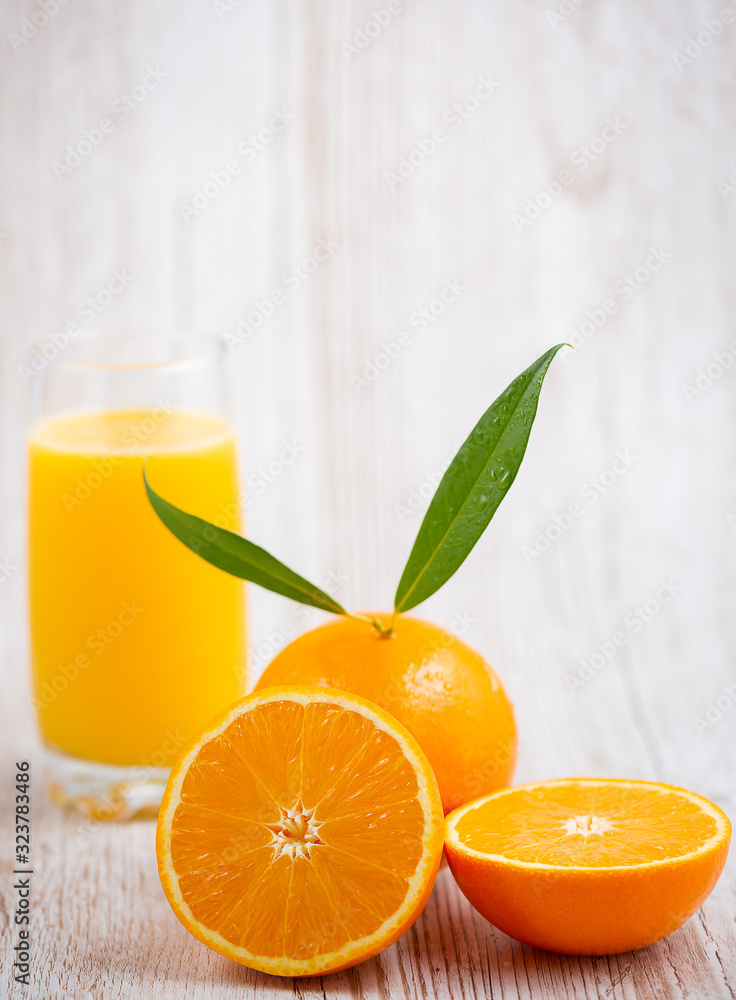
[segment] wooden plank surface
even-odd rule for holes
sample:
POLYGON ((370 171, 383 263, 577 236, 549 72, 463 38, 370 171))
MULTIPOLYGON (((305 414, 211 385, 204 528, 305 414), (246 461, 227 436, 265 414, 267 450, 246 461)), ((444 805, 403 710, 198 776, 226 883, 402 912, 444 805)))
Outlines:
MULTIPOLYGON (((346 49, 384 3, 365 0, 132 1, 68 0, 25 43, 13 38, 39 7, 27 0, 0 7, 3 47, 0 59, 0 557, 10 569, 0 584, 3 694, 0 705, 3 966, 0 996, 10 996, 11 910, 9 799, 13 760, 28 757, 34 767, 34 984, 24 995, 53 1000, 143 997, 479 997, 732 998, 736 992, 736 871, 732 862, 702 911, 665 941, 640 953, 596 959, 565 958, 524 947, 497 932, 471 910, 444 869, 425 913, 403 939, 380 956, 344 974, 300 982, 256 975, 208 952, 181 929, 162 896, 155 870, 152 823, 93 827, 53 810, 41 795, 39 749, 28 704, 24 534, 24 427, 29 387, 18 372, 31 341, 61 329, 117 267, 134 277, 99 320, 191 324, 214 331, 249 333, 230 357, 245 483, 292 441, 299 457, 248 503, 249 533, 355 608, 388 606, 437 472, 496 392, 548 345, 577 336, 580 347, 553 364, 523 470, 488 533, 461 571, 420 613, 458 631, 496 666, 516 704, 521 740, 517 781, 584 773, 658 779, 694 788, 736 816, 736 709, 723 689, 735 683, 736 425, 734 343, 734 215, 736 24, 721 18, 731 0, 587 0, 582 4, 410 1, 357 53, 346 49), (289 122, 195 218, 181 209, 278 110, 289 122), (153 69, 158 82, 88 157, 61 178, 52 166, 153 69), (265 322, 237 325, 277 288, 286 299, 265 322), (420 314, 449 283, 456 298, 424 325, 420 314), (603 664, 594 655, 619 630, 627 643, 603 664), (331 249, 323 264, 305 263, 319 239, 331 249), (490 96, 469 101, 483 79, 490 96), (663 579, 672 599, 655 603, 663 579)), ((250 592, 251 665, 255 676, 283 641, 283 624, 306 628, 287 601, 250 592)))

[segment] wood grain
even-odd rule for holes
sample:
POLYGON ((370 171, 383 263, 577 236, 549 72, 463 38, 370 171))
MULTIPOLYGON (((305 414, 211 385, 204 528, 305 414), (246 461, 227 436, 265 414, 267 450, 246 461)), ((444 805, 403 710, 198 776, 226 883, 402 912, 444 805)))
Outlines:
MULTIPOLYGON (((156 877, 151 823, 91 828, 50 808, 41 795, 39 750, 28 704, 24 534, 24 422, 29 390, 18 373, 31 341, 61 329, 116 268, 127 267, 135 278, 99 320, 191 324, 225 333, 275 289, 285 290, 285 302, 231 354, 244 483, 292 440, 302 449, 298 459, 248 505, 249 534, 354 608, 388 606, 437 471, 501 387, 552 343, 570 339, 609 299, 616 307, 575 352, 554 361, 522 472, 482 542, 456 577, 419 611, 455 630, 493 661, 515 701, 521 736, 517 781, 584 773, 658 779, 693 788, 736 815, 736 710, 728 709, 705 729, 695 724, 735 681, 736 366, 716 368, 733 339, 736 198, 718 193, 736 163, 736 24, 730 24, 679 71, 673 56, 729 5, 702 0, 587 0, 553 28, 543 2, 404 3, 391 22, 351 59, 341 49, 383 4, 366 0, 246 0, 219 14, 209 0, 134 0, 114 7, 99 0, 70 0, 16 52, 8 36, 38 9, 33 0, 0 8, 4 49, 0 61, 0 556, 14 569, 0 586, 3 688, 0 735, 5 846, 12 761, 29 757, 35 769, 34 984, 25 995, 51 1000, 145 997, 428 997, 733 998, 736 993, 736 873, 732 862, 703 910, 665 941, 640 953, 584 960, 534 951, 505 937, 474 914, 443 870, 425 914, 395 947, 354 970, 320 980, 274 980, 231 965, 190 938, 168 910, 156 877), (51 165, 141 80, 150 65, 168 75, 70 175, 58 180, 51 165), (189 225, 180 209, 280 107, 294 118, 189 225), (574 177, 520 232, 513 219, 565 169, 574 177), (445 114, 472 95, 482 76, 501 84, 454 128, 445 114), (387 179, 439 127, 446 137, 398 183, 387 179), (425 328, 417 317, 449 281, 463 289, 425 328), (337 245, 323 264, 287 283, 320 238, 337 245), (607 118, 618 123, 619 134, 581 168, 581 149, 602 134, 607 118), (650 258, 654 246, 663 260, 624 292, 626 278, 650 258), (600 666, 595 653, 619 630, 627 642, 600 666), (673 598, 642 618, 663 580, 672 581, 673 598), (717 376, 689 399, 685 391, 710 364, 717 376), (608 474, 619 451, 633 456, 622 475, 608 474), (555 536, 543 553, 533 547, 544 534, 555 536), (576 501, 582 512, 567 525, 564 515, 576 501), (389 358, 403 330, 412 340, 389 358)), ((282 625, 307 628, 288 602, 255 590, 250 594, 251 664, 256 675, 283 640, 282 625)), ((10 846, 2 849, 3 996, 10 996, 10 846)))

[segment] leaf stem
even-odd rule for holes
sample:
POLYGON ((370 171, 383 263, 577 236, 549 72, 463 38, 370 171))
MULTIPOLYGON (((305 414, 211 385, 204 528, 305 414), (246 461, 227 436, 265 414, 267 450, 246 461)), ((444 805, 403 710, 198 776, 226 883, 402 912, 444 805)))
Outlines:
POLYGON ((350 612, 346 612, 347 617, 365 622, 374 626, 382 639, 388 639, 393 637, 393 618, 388 629, 384 627, 382 623, 378 619, 363 615, 350 612))

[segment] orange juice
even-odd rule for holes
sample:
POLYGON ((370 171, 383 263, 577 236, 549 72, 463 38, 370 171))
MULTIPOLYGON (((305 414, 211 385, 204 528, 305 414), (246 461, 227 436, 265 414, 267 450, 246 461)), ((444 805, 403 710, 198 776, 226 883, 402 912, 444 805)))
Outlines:
POLYGON ((244 693, 244 616, 242 584, 199 558, 167 531, 147 502, 142 475, 143 461, 151 485, 169 501, 196 515, 223 524, 223 509, 229 512, 228 529, 240 531, 236 516, 238 493, 234 436, 228 425, 218 418, 163 408, 147 411, 114 411, 55 417, 37 426, 30 440, 30 602, 33 693, 42 736, 49 747, 85 760, 117 765, 169 765, 178 748, 215 714, 244 693))

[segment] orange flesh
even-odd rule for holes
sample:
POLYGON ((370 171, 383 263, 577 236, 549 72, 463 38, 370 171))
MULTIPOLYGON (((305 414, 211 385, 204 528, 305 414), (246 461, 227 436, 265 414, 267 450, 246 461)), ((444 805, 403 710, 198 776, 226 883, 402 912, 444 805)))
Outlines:
POLYGON ((184 778, 171 826, 171 861, 182 895, 195 920, 236 946, 266 958, 309 959, 375 933, 403 903, 422 856, 426 819, 419 800, 416 774, 397 740, 360 714, 325 702, 306 704, 276 700, 255 706, 202 747, 184 778))
POLYGON ((681 857, 692 852, 716 835, 718 828, 715 818, 703 811, 701 805, 672 789, 666 792, 645 784, 620 786, 614 783, 581 783, 513 790, 509 794, 497 796, 477 808, 469 810, 456 824, 460 844, 479 852, 525 863, 596 868, 634 865, 681 857))

